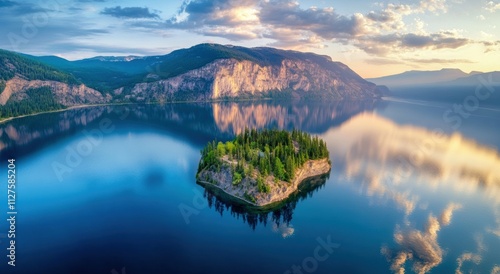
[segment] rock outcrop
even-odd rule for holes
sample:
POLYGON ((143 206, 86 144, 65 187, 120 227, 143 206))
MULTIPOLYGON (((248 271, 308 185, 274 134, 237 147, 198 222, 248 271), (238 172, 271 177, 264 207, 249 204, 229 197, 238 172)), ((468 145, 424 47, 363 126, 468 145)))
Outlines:
MULTIPOLYGON (((152 82, 135 84, 126 97, 141 101, 170 101, 181 100, 198 101, 224 99, 240 97, 263 97, 268 96, 270 92, 279 93, 288 93, 292 97, 305 97, 310 96, 340 99, 359 99, 376 98, 381 95, 379 88, 374 84, 364 80, 343 64, 326 60, 324 62, 329 62, 328 67, 309 60, 285 59, 278 65, 262 65, 248 60, 226 59, 219 59, 204 66, 171 78, 152 82)), ((117 89, 114 94, 121 94, 124 89, 117 89)))
POLYGON ((295 179, 291 182, 279 181, 275 181, 274 176, 267 176, 264 182, 270 186, 270 191, 267 193, 258 192, 257 185, 254 178, 245 178, 241 183, 236 186, 232 184, 232 177, 230 167, 223 167, 220 172, 205 170, 201 171, 198 175, 198 181, 199 183, 216 187, 222 190, 226 193, 249 204, 260 207, 274 204, 286 199, 292 194, 297 191, 300 185, 305 179, 330 173, 331 165, 328 159, 320 159, 316 160, 309 160, 300 168, 296 170, 295 179), (254 197, 256 201, 249 201, 248 196, 254 197))
POLYGON ((57 102, 65 106, 71 106, 87 104, 105 103, 110 102, 112 98, 110 95, 104 96, 99 92, 82 84, 74 85, 56 81, 28 80, 16 76, 6 82, 5 88, 0 95, 0 105, 4 105, 11 98, 13 98, 20 101, 27 96, 25 91, 32 88, 46 87, 50 87, 51 91, 53 92, 57 102))

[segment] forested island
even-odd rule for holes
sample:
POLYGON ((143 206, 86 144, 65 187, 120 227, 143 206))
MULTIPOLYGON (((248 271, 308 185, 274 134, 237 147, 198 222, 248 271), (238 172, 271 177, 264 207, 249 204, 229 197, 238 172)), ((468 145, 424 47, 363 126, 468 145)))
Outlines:
POLYGON ((205 186, 213 186, 238 199, 255 206, 266 206, 283 200, 287 198, 298 189, 299 184, 308 178, 328 174, 331 168, 328 150, 324 141, 307 133, 298 130, 294 130, 290 132, 282 130, 264 130, 260 131, 246 129, 232 141, 222 142, 211 141, 201 152, 201 157, 197 174, 197 181, 205 186))

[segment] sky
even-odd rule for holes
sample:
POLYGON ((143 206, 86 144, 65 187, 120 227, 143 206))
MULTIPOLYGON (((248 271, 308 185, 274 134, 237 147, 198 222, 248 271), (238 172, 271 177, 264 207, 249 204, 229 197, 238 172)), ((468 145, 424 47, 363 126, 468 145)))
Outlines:
POLYGON ((375 1, 355 0, 345 1, 305 0, 213 0, 128 1, 108 0, 0 0, 0 48, 35 55, 54 55, 73 60, 97 56, 152 55, 163 55, 180 48, 187 48, 200 43, 215 43, 254 47, 263 46, 311 52, 330 56, 333 60, 343 62, 363 77, 368 78, 394 74, 409 70, 437 70, 443 68, 459 68, 466 72, 475 71, 500 71, 500 0, 465 0, 375 1))

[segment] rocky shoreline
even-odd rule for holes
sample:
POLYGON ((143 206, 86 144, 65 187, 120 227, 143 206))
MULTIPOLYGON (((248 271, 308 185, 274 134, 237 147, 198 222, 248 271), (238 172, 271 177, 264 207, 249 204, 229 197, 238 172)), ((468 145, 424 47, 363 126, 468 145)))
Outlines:
POLYGON ((310 160, 304 163, 304 165, 296 170, 294 180, 290 182, 275 180, 274 176, 270 175, 265 178, 265 182, 271 187, 269 193, 262 193, 257 190, 257 186, 256 179, 250 176, 243 179, 239 185, 233 185, 232 181, 231 169, 228 165, 221 168, 219 172, 204 169, 198 173, 197 178, 199 183, 203 185, 208 185, 216 187, 232 197, 254 206, 262 207, 276 203, 285 200, 298 189, 300 184, 306 179, 330 173, 331 165, 327 158, 315 160, 310 160))

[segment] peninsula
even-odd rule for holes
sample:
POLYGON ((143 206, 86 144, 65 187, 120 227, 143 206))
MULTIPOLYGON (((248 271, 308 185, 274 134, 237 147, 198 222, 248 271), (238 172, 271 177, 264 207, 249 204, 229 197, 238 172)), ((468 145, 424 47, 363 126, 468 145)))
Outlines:
POLYGON ((325 142, 317 137, 313 137, 307 133, 296 130, 290 132, 277 130, 264 130, 260 131, 246 129, 243 133, 237 135, 233 141, 221 142, 210 142, 203 148, 197 174, 197 182, 207 187, 215 187, 239 200, 254 206, 263 207, 282 201, 298 190, 300 184, 306 179, 330 173, 331 167, 328 150, 325 142))

